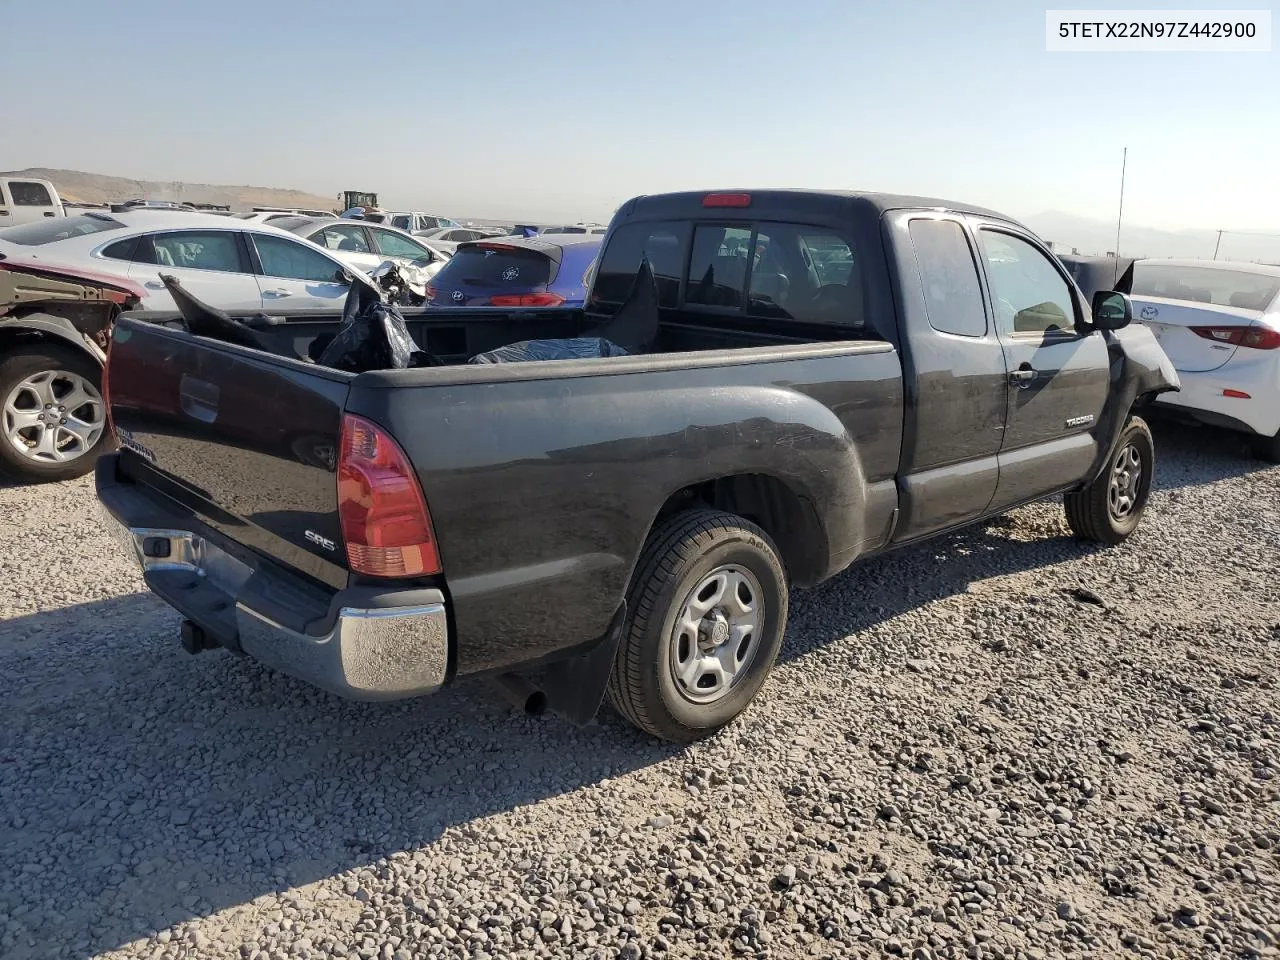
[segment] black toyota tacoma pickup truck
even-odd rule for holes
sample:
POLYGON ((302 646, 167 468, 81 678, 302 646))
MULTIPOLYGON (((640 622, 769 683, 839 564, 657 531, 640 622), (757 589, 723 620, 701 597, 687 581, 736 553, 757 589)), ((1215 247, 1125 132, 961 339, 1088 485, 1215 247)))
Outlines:
POLYGON ((1154 394, 1179 388, 1175 371, 1121 294, 1101 291, 1092 306, 1042 242, 1018 223, 989 210, 931 199, 856 193, 762 190, 641 196, 622 205, 610 225, 585 309, 428 309, 406 315, 411 336, 436 365, 351 374, 305 361, 311 341, 337 325, 338 315, 285 315, 264 328, 274 348, 262 351, 193 335, 159 316, 124 316, 114 329, 105 388, 120 448, 97 464, 97 493, 153 591, 182 613, 187 649, 224 646, 345 696, 384 700, 428 693, 457 678, 482 675, 535 681, 552 708, 585 723, 606 697, 630 721, 658 737, 685 743, 713 732, 742 712, 762 685, 781 648, 791 587, 820 583, 863 557, 931 537, 1041 498, 1064 493, 1067 522, 1081 538, 1115 544, 1133 533, 1146 504, 1155 460, 1151 435, 1134 411, 1154 394), (647 333, 630 332, 629 355, 516 363, 467 363, 471 356, 517 340, 596 335, 647 291, 652 310, 647 333))

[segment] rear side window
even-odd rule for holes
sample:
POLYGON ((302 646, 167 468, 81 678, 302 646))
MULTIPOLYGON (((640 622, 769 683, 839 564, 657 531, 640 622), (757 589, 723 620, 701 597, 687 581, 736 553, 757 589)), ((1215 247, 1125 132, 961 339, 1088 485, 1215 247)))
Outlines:
POLYGON ((986 319, 976 264, 962 226, 953 220, 914 219, 909 222, 909 231, 922 284, 928 317, 932 327, 941 332, 972 337, 983 337, 986 332, 986 319))
POLYGON ((251 235, 265 276, 316 282, 338 282, 339 266, 319 251, 298 242, 283 238, 260 233, 251 235))
POLYGON ((1137 296, 1149 296, 1200 303, 1207 303, 1259 311, 1266 310, 1280 292, 1280 278, 1241 271, 1208 267, 1186 266, 1139 261, 1133 265, 1130 293, 1137 296))
POLYGON ((552 278, 552 260, 537 251, 514 247, 495 249, 490 247, 462 246, 436 275, 433 284, 440 287, 482 286, 489 288, 530 288, 547 284, 552 278))
POLYGON ((7 228, 4 233, 4 239, 9 242, 25 245, 42 245, 81 236, 123 228, 123 223, 101 214, 87 214, 72 217, 43 219, 38 222, 7 228))
POLYGON ((647 257, 654 274, 660 306, 670 308, 677 307, 680 282, 687 251, 688 225, 674 222, 627 223, 614 231, 600 260, 592 292, 592 305, 620 305, 629 296, 642 260, 647 257))
POLYGON ((46 187, 42 184, 34 182, 9 181, 9 189, 15 206, 53 206, 53 201, 46 187))
POLYGON ((410 216, 396 216, 392 218, 392 226, 406 230, 410 229, 410 216))
POLYGON ((132 261, 139 241, 139 237, 131 237, 111 244, 102 250, 101 256, 112 259, 126 261, 132 261))

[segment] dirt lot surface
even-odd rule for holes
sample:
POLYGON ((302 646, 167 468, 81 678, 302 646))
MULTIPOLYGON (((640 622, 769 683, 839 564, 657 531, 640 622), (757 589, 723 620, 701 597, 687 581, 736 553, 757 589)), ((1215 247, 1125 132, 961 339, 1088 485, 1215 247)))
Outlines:
POLYGON ((0 488, 0 712, 0 957, 198 958, 639 957, 841 957, 1272 956, 1280 939, 1280 479, 1221 433, 1158 428, 1157 492, 1138 535, 1118 549, 1093 548, 1070 539, 1058 503, 1027 507, 988 525, 867 563, 794 599, 785 656, 749 715, 713 740, 684 751, 651 742, 608 713, 581 731, 554 717, 516 717, 484 687, 468 684, 421 701, 386 705, 347 704, 221 651, 190 658, 177 646, 177 615, 141 590, 141 580, 100 529, 88 480, 46 488, 0 488))

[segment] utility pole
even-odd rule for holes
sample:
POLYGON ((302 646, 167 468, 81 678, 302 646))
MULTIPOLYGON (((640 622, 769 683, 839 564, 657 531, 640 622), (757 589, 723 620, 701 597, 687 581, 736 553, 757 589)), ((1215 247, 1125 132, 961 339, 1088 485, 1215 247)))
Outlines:
POLYGON ((1213 256, 1213 260, 1217 261, 1216 260, 1219 250, 1222 235, 1224 231, 1222 230, 1217 230, 1217 240, 1215 244, 1215 248, 1213 256))

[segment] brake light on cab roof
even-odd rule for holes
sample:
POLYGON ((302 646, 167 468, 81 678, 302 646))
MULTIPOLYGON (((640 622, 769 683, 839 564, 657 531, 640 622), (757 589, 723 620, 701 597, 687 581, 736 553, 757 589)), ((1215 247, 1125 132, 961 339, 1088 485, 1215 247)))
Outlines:
POLYGON ((702 202, 703 207, 720 208, 744 208, 749 206, 751 202, 751 194, 738 192, 739 193, 710 193, 705 195, 702 202))

